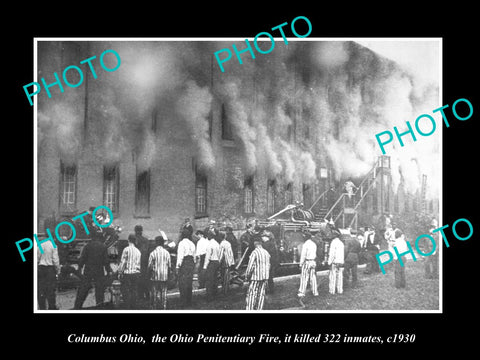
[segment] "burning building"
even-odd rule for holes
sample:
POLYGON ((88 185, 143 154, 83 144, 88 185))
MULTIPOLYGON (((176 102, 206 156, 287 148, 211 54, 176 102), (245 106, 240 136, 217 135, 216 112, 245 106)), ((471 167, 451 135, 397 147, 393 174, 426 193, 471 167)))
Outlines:
MULTIPOLYGON (((307 207, 328 208, 328 199, 316 200, 330 189, 338 196, 344 181, 351 178, 358 185, 373 167, 380 152, 375 146, 375 134, 439 106, 438 83, 418 84, 413 76, 396 63, 352 41, 316 41, 277 42, 274 52, 252 59, 246 56, 241 65, 230 61, 222 74, 212 54, 218 49, 230 46, 231 42, 207 41, 38 41, 38 78, 44 77, 47 83, 54 82, 52 74, 108 49, 113 49, 121 56, 121 66, 114 72, 104 73, 95 80, 85 66, 83 86, 61 90, 50 87, 51 99, 44 92, 37 95, 37 196, 38 230, 43 231, 46 218, 68 216, 86 211, 90 206, 106 205, 113 211, 115 222, 125 228, 124 237, 137 224, 143 225, 145 235, 152 239, 161 229, 174 240, 184 219, 190 217, 195 228, 202 228, 211 219, 229 224, 235 229, 243 229, 247 220, 265 218, 297 200, 307 207)), ((386 213, 404 213, 420 207, 419 198, 427 204, 427 211, 438 213, 440 155, 441 136, 411 147, 392 150, 387 172, 382 173, 383 181, 363 198, 360 224, 368 224, 373 216, 386 213), (428 190, 421 185, 424 173, 430 178, 428 190)), ((236 41, 240 49, 243 41, 236 41)))

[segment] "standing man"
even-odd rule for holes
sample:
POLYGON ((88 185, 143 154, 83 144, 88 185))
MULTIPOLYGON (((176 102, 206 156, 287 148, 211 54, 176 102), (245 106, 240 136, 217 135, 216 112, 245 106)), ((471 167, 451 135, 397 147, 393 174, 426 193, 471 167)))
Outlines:
MULTIPOLYGON (((434 233, 433 234, 433 230, 437 229, 438 225, 436 219, 433 219, 431 223, 431 227, 429 231, 430 235, 435 239, 436 248, 434 252, 429 256, 425 258, 425 278, 429 279, 433 279, 438 278, 439 272, 438 274, 439 260, 439 236, 438 232, 434 233)), ((424 253, 429 253, 433 250, 433 245, 430 240, 424 239, 424 253)))
POLYGON ((110 274, 111 270, 106 247, 103 242, 103 237, 101 233, 96 232, 91 234, 91 239, 83 249, 78 264, 78 270, 81 274, 83 268, 83 274, 80 285, 78 289, 75 301, 74 309, 81 309, 91 287, 93 282, 95 285, 95 297, 97 306, 104 302, 105 280, 105 273, 110 274))
POLYGON ((380 235, 377 231, 373 231, 368 233, 368 234, 365 238, 365 247, 367 251, 367 255, 368 261, 366 270, 364 274, 379 273, 380 271, 378 262, 376 259, 376 254, 378 254, 380 246, 380 235))
POLYGON ((195 245, 191 240, 191 234, 189 230, 184 229, 181 234, 182 240, 179 242, 177 250, 177 258, 176 267, 178 274, 178 284, 180 295, 181 306, 183 309, 191 307, 192 301, 192 287, 194 267, 195 245))
MULTIPOLYGON (((408 251, 408 247, 403 233, 400 229, 396 229, 394 235, 395 239, 392 241, 390 241, 390 246, 389 250, 390 250, 394 257, 394 268, 395 266, 394 275, 395 281, 394 283, 396 288, 405 288, 406 286, 405 267, 401 265, 397 255, 393 248, 394 246, 400 254, 408 251)), ((402 263, 405 265, 408 258, 412 258, 410 254, 408 254, 403 258, 402 263)))
POLYGON ((272 233, 264 230, 261 234, 261 238, 263 242, 262 247, 268 252, 270 256, 270 266, 267 293, 272 294, 274 293, 274 278, 276 270, 278 263, 278 252, 274 237, 272 233))
POLYGON ((337 229, 333 231, 335 238, 332 240, 329 251, 328 264, 330 266, 329 279, 329 290, 330 294, 335 294, 336 291, 339 295, 343 293, 343 278, 344 256, 344 243, 340 239, 340 233, 337 229))
POLYGON ((151 287, 151 294, 150 296, 152 309, 161 309, 166 310, 167 298, 167 285, 168 277, 171 265, 170 253, 163 247, 165 242, 162 236, 157 236, 155 239, 156 248, 149 254, 148 269, 150 273, 151 287))
POLYGON ((207 249, 209 242, 205 235, 203 231, 199 230, 194 234, 199 238, 196 245, 196 261, 198 264, 198 279, 199 289, 205 288, 205 273, 204 266, 207 249))
POLYGON ((241 235, 240 240, 242 256, 247 250, 246 256, 245 254, 244 258, 248 261, 248 259, 252 251, 254 250, 253 239, 254 234, 253 233, 253 225, 251 224, 247 224, 246 229, 246 231, 241 235))
POLYGON ((303 299, 305 296, 307 287, 309 283, 313 296, 318 296, 317 282, 316 275, 316 266, 317 246, 312 239, 312 234, 308 231, 304 231, 304 239, 305 241, 302 248, 300 259, 301 276, 300 281, 300 286, 298 292, 299 301, 302 306, 304 306, 303 299))
POLYGON ((118 271, 122 284, 122 293, 124 297, 125 303, 127 309, 135 309, 136 305, 138 288, 138 281, 140 276, 141 262, 141 252, 135 247, 136 237, 133 233, 128 236, 128 246, 124 248, 122 253, 118 271))
POLYGON ((147 270, 148 266, 149 246, 148 239, 143 236, 143 228, 141 225, 137 225, 134 227, 136 242, 136 248, 140 251, 141 255, 141 260, 140 277, 138 283, 138 298, 143 301, 149 300, 149 288, 147 270))
POLYGON ((246 310, 262 310, 263 308, 266 288, 269 277, 270 263, 270 255, 262 246, 262 240, 257 237, 253 239, 255 248, 252 252, 249 260, 246 272, 246 279, 250 282, 246 298, 246 310))
POLYGON ((221 232, 219 234, 219 240, 221 240, 219 245, 220 249, 220 270, 222 281, 222 291, 225 296, 228 293, 230 278, 230 270, 235 264, 234 256, 230 242, 225 238, 225 233, 221 232))
POLYGON ((56 295, 55 291, 57 275, 60 273, 60 266, 58 252, 57 248, 53 247, 52 241, 48 241, 37 247, 37 268, 38 272, 37 281, 37 296, 38 306, 40 310, 46 310, 46 304, 48 301, 48 310, 56 310, 56 295), (39 250, 41 245, 43 253, 39 250))
POLYGON ((344 254, 345 262, 345 268, 344 273, 346 282, 348 282, 350 278, 350 272, 352 277, 351 286, 355 287, 357 283, 357 268, 359 261, 359 257, 361 249, 361 245, 357 237, 351 235, 345 242, 345 256, 344 254))
POLYGON ((216 296, 218 285, 218 278, 220 255, 220 247, 218 243, 215 238, 216 236, 215 232, 209 231, 207 235, 209 239, 209 243, 207 249, 204 266, 204 268, 206 271, 205 276, 206 284, 206 295, 208 301, 212 300, 216 296))
POLYGON ((232 249, 234 260, 234 262, 236 262, 238 255, 238 241, 236 237, 233 232, 233 228, 229 226, 227 227, 226 228, 226 239, 230 244, 232 249))

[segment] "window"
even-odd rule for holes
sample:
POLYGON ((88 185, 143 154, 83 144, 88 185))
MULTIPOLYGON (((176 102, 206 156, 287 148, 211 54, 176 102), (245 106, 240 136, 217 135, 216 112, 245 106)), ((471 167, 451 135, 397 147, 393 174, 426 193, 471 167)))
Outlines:
POLYGON ((104 166, 104 181, 103 200, 103 204, 109 208, 110 208, 113 213, 118 213, 119 207, 118 201, 119 187, 119 182, 118 165, 112 166, 104 166))
POLYGON ((250 176, 245 178, 244 183, 244 211, 246 214, 250 214, 254 213, 254 202, 253 183, 254 181, 253 176, 250 176))
POLYGON ((65 214, 70 214, 76 212, 76 190, 77 188, 76 183, 77 179, 76 172, 76 165, 65 165, 62 161, 60 164, 60 213, 65 214))
POLYGON ((137 168, 136 182, 135 205, 135 217, 148 217, 150 214, 150 169, 144 171, 140 171, 139 172, 137 168))
POLYGON ((275 213, 275 191, 276 181, 274 180, 268 180, 267 187, 267 212, 270 216, 271 215, 275 213))
POLYGON ((285 192, 285 206, 291 204, 293 204, 293 184, 294 183, 290 182, 286 185, 285 192))
POLYGON ((206 215, 207 211, 207 177, 196 170, 195 191, 195 210, 197 215, 206 215))
POLYGON ((222 104, 221 114, 222 134, 222 139, 225 140, 233 140, 233 130, 230 122, 227 116, 226 110, 224 104, 222 104))

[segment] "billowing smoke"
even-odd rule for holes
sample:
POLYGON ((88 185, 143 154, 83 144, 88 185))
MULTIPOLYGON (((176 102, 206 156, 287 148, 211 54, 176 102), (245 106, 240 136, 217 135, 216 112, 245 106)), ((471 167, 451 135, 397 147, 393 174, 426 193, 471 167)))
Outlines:
POLYGON ((256 144, 256 140, 257 134, 254 127, 250 125, 249 114, 250 107, 246 100, 241 98, 239 85, 235 82, 228 82, 222 85, 223 95, 226 99, 226 104, 225 108, 228 119, 236 135, 240 140, 243 148, 245 163, 244 162, 246 174, 252 175, 257 169, 256 144))
MULTIPOLYGON (((148 168, 154 160, 159 144, 158 137, 185 130, 193 145, 198 165, 206 170, 215 169, 217 155, 210 139, 209 126, 214 113, 227 118, 233 131, 234 140, 240 144, 245 174, 251 174, 260 169, 266 172, 269 178, 282 177, 288 182, 315 183, 319 167, 332 166, 337 180, 363 177, 371 168, 380 152, 374 134, 397 127, 406 131, 405 120, 413 123, 418 115, 430 112, 438 106, 438 83, 420 79, 395 63, 354 42, 291 41, 287 46, 278 41, 273 52, 250 60, 245 52, 241 66, 233 56, 224 73, 211 75, 217 64, 212 59, 213 51, 230 46, 232 42, 91 42, 91 54, 100 54, 105 48, 116 48, 122 59, 122 66, 113 73, 102 73, 89 90, 90 126, 94 126, 94 147, 104 161, 118 161, 129 152, 134 151, 140 168, 148 168), (224 110, 214 112, 214 98, 224 110)), ((38 114, 39 146, 44 138, 55 139, 59 154, 66 159, 74 159, 82 148, 80 135, 83 130, 84 113, 67 96, 68 88, 65 93, 44 101, 46 105, 38 114)), ((397 141, 388 145, 388 153, 391 157, 393 183, 395 187, 402 183, 411 192, 419 188, 422 173, 431 179, 438 178, 440 126, 438 124, 435 136, 420 138, 414 143, 405 136, 405 147, 400 147, 397 141)), ((432 186, 431 191, 439 191, 432 186)))
POLYGON ((215 159, 210 140, 209 129, 209 118, 211 110, 212 96, 208 87, 200 88, 193 80, 189 80, 186 85, 186 89, 176 103, 176 110, 182 117, 187 124, 187 128, 193 141, 195 142, 197 148, 196 155, 199 168, 205 170, 210 170, 214 168, 215 164, 215 159))

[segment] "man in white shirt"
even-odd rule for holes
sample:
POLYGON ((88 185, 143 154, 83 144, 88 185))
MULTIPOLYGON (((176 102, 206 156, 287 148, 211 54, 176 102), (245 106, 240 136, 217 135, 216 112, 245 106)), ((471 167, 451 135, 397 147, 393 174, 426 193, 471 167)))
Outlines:
POLYGON ((179 242, 177 250, 177 260, 176 267, 178 274, 178 284, 180 295, 180 302, 183 309, 191 307, 192 299, 192 287, 194 266, 195 244, 191 240, 191 231, 184 229, 181 234, 182 240, 179 242))
POLYGON ((218 276, 220 256, 220 247, 218 243, 215 238, 217 234, 215 229, 215 232, 211 231, 208 232, 209 242, 205 258, 204 268, 206 271, 205 276, 206 294, 207 300, 212 300, 216 296, 218 285, 218 276))
POLYGON ((395 281, 395 288, 406 288, 405 265, 407 260, 412 258, 410 254, 407 254, 403 256, 402 262, 404 266, 401 265, 396 252, 395 252, 393 248, 394 246, 399 254, 404 253, 408 251, 408 247, 406 243, 405 237, 402 231, 397 228, 394 233, 394 240, 389 243, 390 247, 389 248, 394 257, 394 265, 395 269, 394 273, 395 281))
POLYGON ((222 291, 225 296, 228 292, 230 280, 230 269, 235 263, 233 251, 230 242, 226 238, 226 234, 222 232, 219 233, 219 238, 221 241, 219 245, 220 249, 220 270, 222 281, 222 291))
POLYGON ((309 282, 313 296, 318 296, 317 282, 316 275, 316 264, 317 246, 311 238, 310 232, 305 232, 304 237, 305 241, 302 248, 300 260, 301 276, 300 281, 300 285, 298 293, 299 300, 303 307, 303 299, 306 293, 306 289, 309 282))
POLYGON ((199 230, 194 234, 199 238, 196 245, 196 262, 198 265, 198 279, 199 289, 205 288, 205 270, 204 268, 205 258, 209 241, 205 236, 203 231, 199 230))
POLYGON ((48 302, 48 309, 53 310, 57 309, 56 304, 56 296, 55 292, 56 278, 60 271, 59 257, 57 248, 53 246, 52 241, 46 241, 37 247, 37 282, 38 280, 37 295, 38 305, 40 310, 46 310, 46 302, 48 302), (39 250, 41 245, 43 253, 39 250))
POLYGON ((343 293, 343 278, 344 256, 344 243, 340 239, 340 232, 335 230, 334 233, 335 238, 331 242, 329 251, 328 264, 330 266, 329 277, 329 292, 334 295, 336 291, 339 295, 343 293))
POLYGON ((128 237, 128 246, 123 249, 119 266, 118 271, 122 286, 122 293, 124 300, 127 309, 135 309, 136 307, 138 283, 140 277, 141 263, 141 252, 135 247, 136 238, 134 234, 130 234, 128 237))

